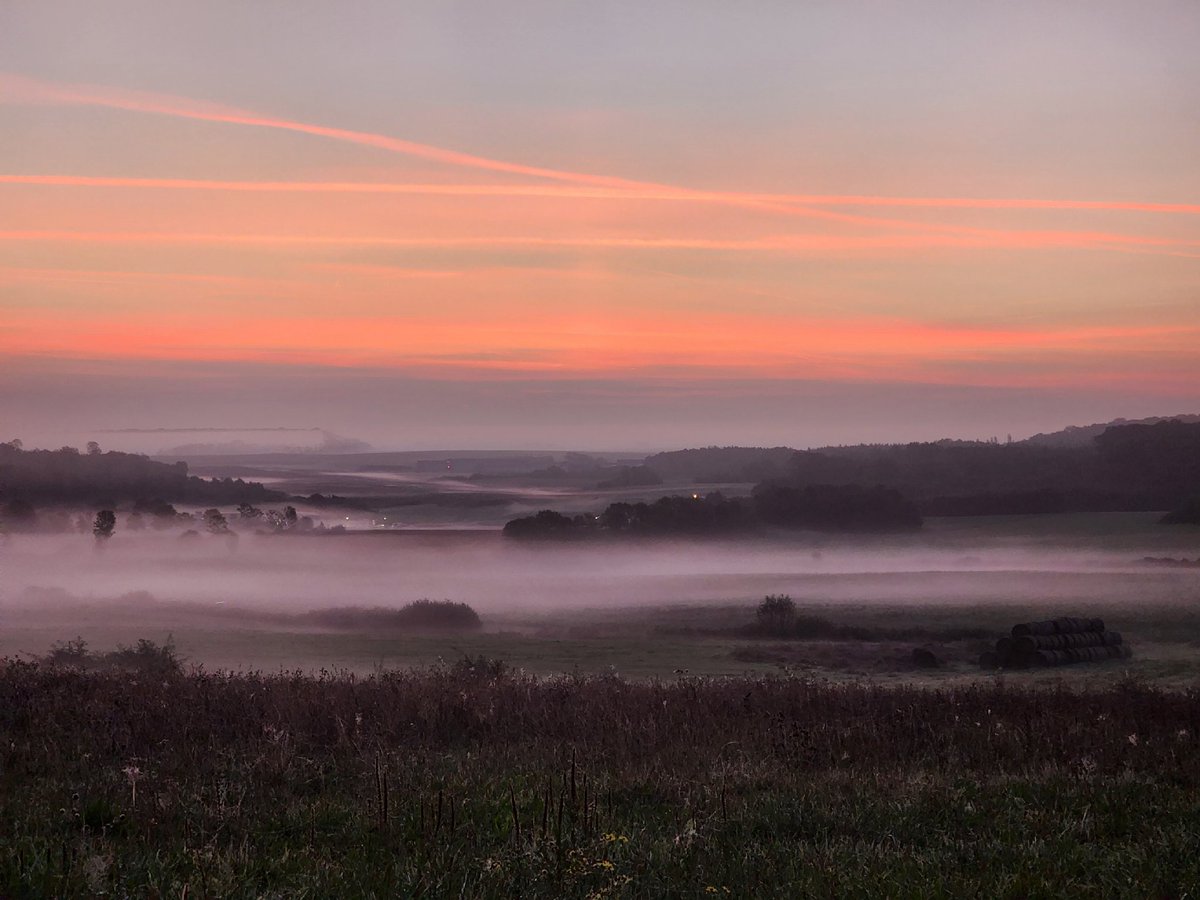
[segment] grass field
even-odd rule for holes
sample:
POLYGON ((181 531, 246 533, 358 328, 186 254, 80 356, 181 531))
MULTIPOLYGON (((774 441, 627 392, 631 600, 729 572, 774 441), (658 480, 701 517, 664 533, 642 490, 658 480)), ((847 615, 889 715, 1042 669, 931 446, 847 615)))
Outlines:
POLYGON ((323 540, 247 541, 240 550, 156 538, 82 555, 66 540, 12 542, 0 593, 0 815, 0 896, 299 897, 932 897, 1196 897, 1200 881, 1200 571, 1140 565, 1141 555, 1196 556, 1194 532, 1161 532, 1144 516, 1029 523, 1012 520, 950 522, 905 545, 829 542, 513 550, 494 536, 375 534, 323 540), (978 655, 1017 622, 1060 615, 1100 616, 1134 648, 1133 659, 1001 674, 977 668, 978 655), (450 633, 315 624, 310 612, 331 606, 395 606, 422 595, 472 601, 483 628, 450 633), (184 666, 85 671, 36 663, 54 644, 79 635, 97 656, 144 639, 174 642, 184 666), (756 636, 749 628, 763 594, 787 591, 813 630, 786 638, 756 636), (915 647, 933 649, 944 665, 918 670, 911 657, 915 647))
MULTIPOLYGON (((1185 585, 1178 601, 1139 605, 1062 600, 1037 604, 921 605, 886 603, 800 603, 801 614, 863 633, 858 639, 780 639, 748 637, 742 630, 754 620, 754 602, 510 613, 485 616, 483 630, 451 633, 319 628, 261 610, 162 603, 140 597, 123 603, 49 606, 37 614, 9 614, 0 635, 0 655, 33 660, 57 642, 80 636, 97 652, 145 638, 161 643, 171 637, 185 661, 215 670, 346 670, 363 676, 379 670, 431 665, 481 655, 505 660, 510 666, 541 676, 568 673, 615 674, 628 678, 673 677, 677 674, 721 676, 794 672, 836 680, 867 678, 880 683, 954 684, 996 677, 977 668, 978 655, 1019 621, 1071 614, 1099 615, 1135 649, 1132 660, 1008 674, 1015 682, 1109 684, 1128 675, 1163 686, 1200 686, 1200 603, 1187 603, 1185 585), (930 647, 945 663, 933 671, 916 669, 910 657, 914 647, 930 647)), ((1191 572, 1181 584, 1200 582, 1191 572)))
POLYGON ((1123 682, 1101 690, 1032 690, 999 683, 931 689, 826 683, 799 677, 628 681, 604 675, 543 679, 458 667, 357 678, 343 676, 86 673, 10 663, 1 669, 0 888, 5 896, 376 897, 1034 896, 1183 897, 1200 888, 1200 696, 1123 682))

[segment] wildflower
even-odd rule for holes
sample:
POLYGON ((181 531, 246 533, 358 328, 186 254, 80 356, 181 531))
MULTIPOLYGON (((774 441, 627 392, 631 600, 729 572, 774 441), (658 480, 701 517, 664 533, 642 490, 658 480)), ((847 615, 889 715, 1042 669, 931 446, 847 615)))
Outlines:
POLYGON ((1139 742, 1139 739, 1136 733, 1132 733, 1127 738, 1128 742, 1133 746, 1137 746, 1139 742))
POLYGON ((131 805, 136 805, 136 790, 138 778, 142 775, 140 768, 135 765, 131 764, 123 768, 123 772, 129 781, 131 788, 131 805))

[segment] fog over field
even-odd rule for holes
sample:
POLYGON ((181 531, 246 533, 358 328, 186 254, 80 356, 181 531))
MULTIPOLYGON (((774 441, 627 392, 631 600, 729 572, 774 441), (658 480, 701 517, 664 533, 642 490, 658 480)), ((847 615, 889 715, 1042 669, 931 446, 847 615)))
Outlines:
POLYGON ((233 541, 210 534, 183 540, 175 533, 124 533, 98 548, 90 535, 22 535, 10 537, 0 548, 0 598, 7 616, 46 608, 57 591, 82 600, 97 602, 145 591, 161 602, 263 608, 287 612, 339 605, 399 605, 423 597, 465 600, 484 614, 747 600, 776 592, 813 602, 963 603, 1085 600, 1139 604, 1195 596, 1200 576, 1195 570, 1165 570, 1145 564, 1142 557, 1189 554, 1198 543, 1191 531, 1154 530, 1152 514, 1111 514, 1106 516, 932 520, 920 534, 871 537, 804 534, 777 540, 615 542, 556 545, 516 543, 493 531, 385 531, 314 536, 244 534, 233 541))

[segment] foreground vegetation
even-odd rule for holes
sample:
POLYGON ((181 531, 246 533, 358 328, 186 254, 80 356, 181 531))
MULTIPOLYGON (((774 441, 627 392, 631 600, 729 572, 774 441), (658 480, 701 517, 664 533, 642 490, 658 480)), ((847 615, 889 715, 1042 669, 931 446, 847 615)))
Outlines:
POLYGON ((372 677, 234 674, 135 668, 94 670, 11 661, 0 665, 0 894, 11 897, 121 895, 152 896, 676 896, 1182 896, 1200 885, 1197 795, 1200 787, 1200 693, 1162 691, 1128 682, 1104 690, 1018 689, 999 681, 937 690, 826 683, 798 678, 743 678, 629 682, 601 675, 537 679, 481 658, 429 669, 380 673, 372 677))

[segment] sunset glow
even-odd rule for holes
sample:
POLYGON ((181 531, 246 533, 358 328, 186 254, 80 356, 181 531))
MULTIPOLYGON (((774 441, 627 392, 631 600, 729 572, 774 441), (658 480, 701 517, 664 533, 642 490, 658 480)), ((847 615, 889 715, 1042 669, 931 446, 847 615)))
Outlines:
MULTIPOLYGON (((728 27, 731 45, 713 64, 728 76, 712 94, 668 80, 635 103, 633 85, 657 64, 643 49, 583 50, 584 25, 572 22, 536 77, 522 68, 520 39, 501 25, 496 45, 481 50, 485 22, 452 25, 431 10, 418 28, 454 36, 452 44, 403 63, 367 40, 359 72, 337 63, 326 80, 279 81, 248 50, 232 53, 229 74, 209 66, 204 45, 154 28, 119 37, 79 6, 101 38, 94 59, 70 57, 47 16, 25 11, 0 38, 6 70, 0 79, 0 358, 11 373, 49 365, 65 373, 105 360, 131 375, 144 363, 359 369, 427 381, 628 382, 686 381, 716 395, 741 382, 884 384, 1023 390, 1135 393, 1143 407, 1200 396, 1200 188, 1197 78, 1150 76, 1144 61, 1165 54, 1194 69, 1184 37, 1129 37, 1125 54, 1102 54, 1122 37, 1117 18, 1084 29, 1067 58, 1028 42, 1020 24, 1003 24, 989 39, 993 62, 1021 70, 1012 83, 993 81, 968 51, 983 38, 963 19, 958 50, 939 50, 939 82, 975 92, 930 102, 912 58, 880 49, 855 84, 818 90, 818 63, 768 48, 761 63, 735 37, 755 25, 732 14, 692 38, 706 48, 728 27), (502 68, 497 84, 456 82, 452 67, 477 50, 502 68), (1072 62, 1083 67, 1067 117, 1054 90, 1072 62), (573 67, 571 46, 608 75, 590 82, 573 67), (185 63, 174 72, 155 48, 164 40, 185 63), (103 35, 125 54, 120 68, 105 62, 103 35)), ((267 57, 293 60, 318 51, 320 29, 271 44, 267 57)), ((855 47, 862 13, 849 7, 820 26, 855 47)), ((345 36, 380 23, 350 18, 325 24, 345 36)), ((408 23, 384 17, 402 44, 408 23)), ((1195 34, 1197 16, 1187 15, 1174 28, 1195 34)), ((680 72, 706 71, 684 52, 680 72)), ((648 12, 645 28, 666 27, 648 12)))

